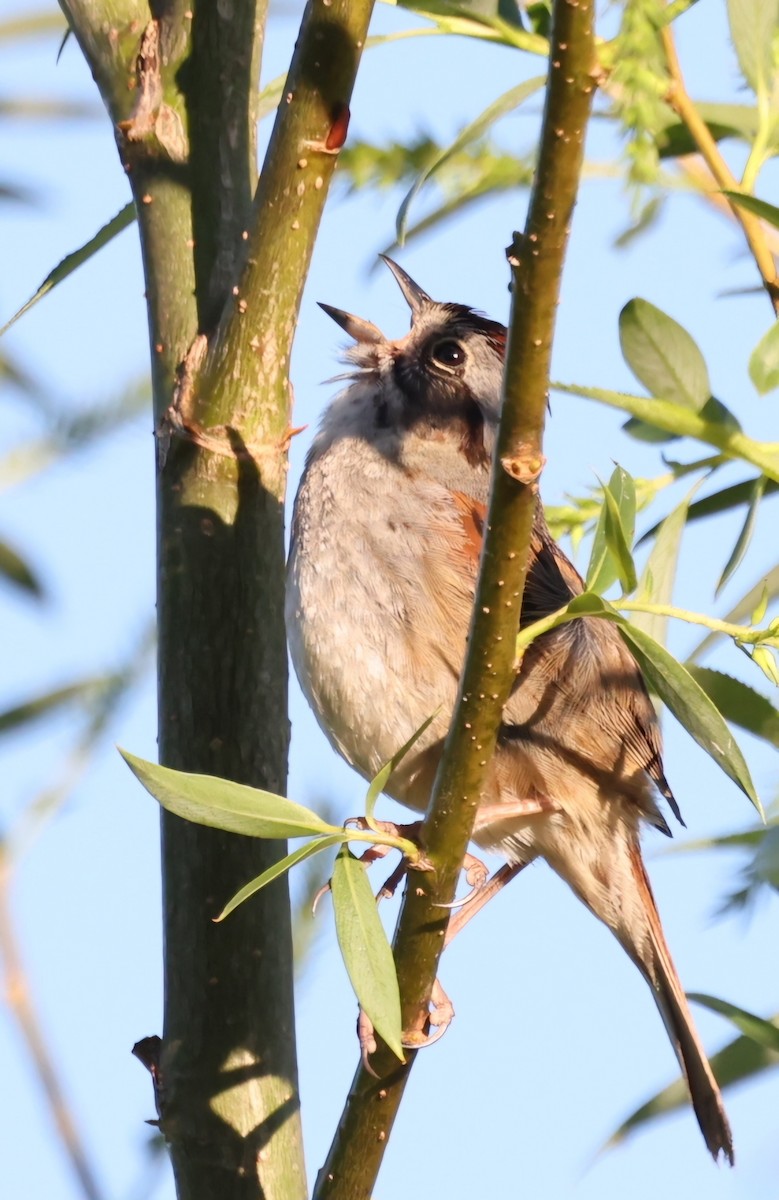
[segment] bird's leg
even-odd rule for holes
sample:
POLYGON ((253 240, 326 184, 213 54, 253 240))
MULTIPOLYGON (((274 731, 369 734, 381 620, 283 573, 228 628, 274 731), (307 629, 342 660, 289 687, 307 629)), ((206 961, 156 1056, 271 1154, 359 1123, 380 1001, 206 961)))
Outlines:
POLYGON ((528 864, 523 862, 503 864, 481 888, 473 892, 467 904, 451 915, 447 928, 444 941, 445 949, 474 916, 508 883, 528 864))
MULTIPOLYGON (((444 941, 444 950, 470 920, 508 883, 520 872, 527 863, 507 863, 497 870, 488 881, 472 891, 465 904, 450 916, 444 941)), ((442 1037, 455 1015, 453 1004, 436 977, 431 993, 428 1023, 436 1031, 427 1035, 419 1031, 411 1031, 402 1038, 403 1047, 418 1049, 431 1045, 442 1037)))
MULTIPOLYGON (((441 907, 455 909, 449 919, 444 942, 445 949, 476 914, 526 866, 527 862, 505 864, 489 878, 485 863, 467 852, 462 864, 471 890, 463 900, 441 907)), ((452 1003, 437 977, 432 986, 427 1024, 436 1031, 426 1034, 419 1030, 410 1030, 402 1036, 403 1047, 418 1049, 431 1045, 443 1036, 455 1015, 452 1003)), ((485 830, 508 820, 545 815, 555 811, 558 806, 544 797, 527 800, 518 800, 483 806, 478 811, 474 833, 483 835, 485 830)), ((360 1009, 357 1027, 363 1065, 373 1075, 368 1058, 376 1049, 374 1029, 367 1015, 360 1009)), ((406 860, 402 860, 376 895, 378 900, 392 895, 409 868, 406 860)), ((417 822, 410 826, 397 826, 381 822, 381 828, 400 836, 416 836, 422 823, 417 822)), ((366 852, 362 858, 370 863, 384 856, 387 848, 377 846, 366 852)), ((354 820, 364 829, 368 826, 359 818, 354 820)))

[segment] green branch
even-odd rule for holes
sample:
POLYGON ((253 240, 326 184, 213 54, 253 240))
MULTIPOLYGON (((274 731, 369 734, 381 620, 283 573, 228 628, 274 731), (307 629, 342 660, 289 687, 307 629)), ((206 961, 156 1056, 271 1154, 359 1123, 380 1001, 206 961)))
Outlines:
POLYGON ((249 450, 256 448, 261 460, 277 457, 277 470, 283 474, 289 413, 287 377, 300 300, 328 190, 349 123, 351 95, 373 5, 371 0, 309 0, 280 104, 254 204, 254 224, 249 231, 246 264, 212 345, 198 383, 194 416, 205 427, 222 426, 230 416, 225 396, 236 398, 242 436, 249 450))
POLYGON ((635 600, 621 599, 613 602, 613 607, 619 611, 632 612, 639 612, 677 619, 706 628, 714 632, 733 638, 737 643, 754 645, 763 644, 779 648, 779 622, 775 621, 765 629, 756 628, 732 623, 692 611, 665 604, 656 604, 635 600))
POLYGON ((243 264, 246 248, 245 234, 252 226, 252 205, 257 183, 257 136, 260 70, 268 0, 233 5, 205 4, 185 5, 192 8, 191 53, 178 79, 186 103, 191 150, 189 167, 196 184, 192 190, 193 250, 201 331, 212 331, 220 317, 243 264))
MULTIPOLYGON (((538 167, 524 237, 516 237, 511 253, 514 298, 507 351, 503 414, 499 431, 489 516, 468 652, 455 711, 421 838, 435 871, 419 877, 406 892, 395 943, 404 1028, 412 1034, 423 1030, 446 925, 439 904, 451 902, 495 744, 502 711, 514 677, 514 653, 537 494, 536 481, 543 463, 542 440, 554 324, 566 244, 581 171, 584 137, 594 89, 593 71, 595 64, 592 3, 555 0, 550 65, 538 167)), ((352 1200, 370 1196, 414 1058, 413 1050, 402 1067, 384 1046, 370 1060, 378 1079, 359 1067, 328 1156, 316 1182, 315 1200, 352 1200)))
MULTIPOLYGON (((289 422, 288 369, 299 301, 335 161, 347 129, 351 92, 372 6, 369 0, 313 0, 308 4, 259 187, 255 196, 255 120, 264 5, 261 0, 222 20, 216 3, 146 5, 109 0, 72 0, 67 11, 112 119, 138 213, 147 295, 159 454, 159 633, 160 757, 167 765, 284 791, 288 748, 287 675, 283 618, 285 449, 289 422)), ((169 1142, 180 1197, 301 1198, 306 1190, 297 1092, 289 905, 286 882, 279 882, 222 927, 212 922, 240 880, 256 876, 285 853, 280 841, 260 842, 189 824, 164 813, 165 1027, 157 1067, 166 1084, 159 1092, 160 1125, 169 1142)))

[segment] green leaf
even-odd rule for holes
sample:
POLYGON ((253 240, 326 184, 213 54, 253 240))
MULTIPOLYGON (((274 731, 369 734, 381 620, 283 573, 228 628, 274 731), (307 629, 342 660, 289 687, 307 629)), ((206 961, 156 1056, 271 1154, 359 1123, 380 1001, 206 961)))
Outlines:
POLYGON ((747 766, 740 749, 721 714, 688 670, 662 646, 642 630, 626 621, 620 625, 620 631, 637 661, 648 684, 702 749, 706 751, 731 780, 745 793, 762 815, 762 808, 747 766))
POLYGON ((779 322, 775 322, 761 339, 752 354, 749 361, 749 374, 759 394, 764 395, 775 389, 779 384, 779 322))
POLYGON ((581 396, 630 413, 640 419, 678 436, 689 436, 716 447, 729 458, 740 459, 752 463, 771 478, 779 482, 779 442, 763 443, 755 441, 733 426, 732 420, 718 409, 706 407, 705 411, 697 414, 683 405, 659 398, 650 399, 599 388, 585 387, 554 382, 550 386, 556 391, 566 394, 581 396))
MULTIPOLYGON (((750 502, 756 482, 754 478, 724 488, 690 505, 687 519, 688 523, 723 512, 750 502)), ((661 527, 660 522, 641 536, 637 544, 640 545, 657 534, 661 527)), ((765 496, 779 494, 779 483, 770 480, 766 482, 765 496)))
POLYGON ((370 887, 364 865, 344 845, 337 855, 331 881, 337 937, 349 978, 359 1003, 377 1032, 400 1061, 404 1061, 399 990, 392 952, 378 914, 376 903, 370 887))
POLYGON ((281 796, 212 776, 182 772, 148 762, 120 749, 121 754, 138 779, 166 810, 193 822, 248 836, 280 839, 317 834, 342 834, 342 830, 321 820, 316 813, 281 796))
POLYGON ((595 616, 621 624, 626 620, 599 595, 588 590, 572 598, 564 611, 570 616, 595 616))
POLYGON ((759 668, 770 682, 775 686, 779 687, 779 667, 772 651, 767 645, 762 645, 758 644, 752 648, 750 656, 752 660, 759 668))
POLYGON ((779 24, 779 5, 776 0, 728 0, 727 6, 731 35, 741 70, 747 83, 759 97, 764 97, 769 91, 774 71, 773 62, 773 48, 779 24))
POLYGON ((760 598, 757 605, 751 615, 750 622, 753 626, 757 626, 761 624, 765 618, 768 607, 769 598, 767 586, 764 585, 762 591, 760 598))
POLYGON ((675 440, 679 435, 671 434, 636 418, 631 417, 622 426, 623 432, 637 441, 649 444, 663 444, 675 440))
MULTIPOLYGON (((519 159, 515 156, 495 151, 487 145, 473 148, 472 162, 463 182, 460 158, 456 160, 457 170, 452 167, 453 181, 446 186, 449 192, 456 185, 456 191, 440 205, 407 230, 405 234, 405 245, 436 227, 445 221, 471 207, 489 195, 531 186, 533 181, 534 167, 530 160, 519 159)), ((439 173, 438 185, 443 189, 445 180, 441 177, 450 169, 447 162, 439 173)), ((391 253, 399 246, 396 240, 384 247, 383 253, 391 253)), ((375 269, 375 260, 371 261, 371 269, 375 269)))
MULTIPOLYGON (((697 482, 680 503, 657 528, 657 536, 638 585, 638 593, 650 603, 659 605, 671 604, 678 560, 683 535, 687 520, 691 499, 703 481, 697 482)), ((632 618, 633 624, 661 643, 665 643, 668 618, 657 614, 635 612, 632 618)))
POLYGON ((73 702, 81 703, 103 692, 110 683, 115 680, 114 676, 90 677, 82 681, 46 692, 0 712, 0 734, 7 733, 41 718, 73 702))
POLYGON ((779 890, 779 828, 770 825, 764 832, 753 858, 749 871, 751 886, 753 890, 767 884, 775 890, 779 890))
POLYGON ((219 923, 246 900, 297 864, 335 845, 343 843, 346 839, 345 832, 340 835, 334 834, 312 839, 296 849, 267 869, 248 883, 236 893, 214 920, 219 923))
POLYGON ((380 770, 371 782, 366 795, 366 819, 370 827, 375 828, 373 816, 377 799, 384 790, 389 779, 395 769, 414 745, 424 734, 440 711, 440 707, 434 713, 429 716, 404 744, 380 770))
POLYGON ((637 583, 636 571, 632 556, 632 546, 635 524, 635 489, 632 478, 620 468, 616 468, 624 480, 623 489, 619 494, 619 501, 613 489, 614 477, 604 494, 607 515, 606 526, 606 540, 613 559, 616 564, 618 576, 624 593, 629 593, 635 590, 637 583))
POLYGON ((765 826, 762 825, 751 829, 715 837, 697 839, 666 847, 663 853, 669 855, 703 852, 714 850, 741 850, 754 848, 758 845, 765 832, 765 826))
POLYGON ((390 5, 394 3, 434 22, 442 32, 494 41, 519 49, 544 56, 548 55, 549 44, 546 39, 524 30, 517 20, 516 8, 512 12, 512 19, 505 19, 503 4, 482 3, 454 3, 447 0, 386 0, 390 5))
POLYGON ((666 196, 655 195, 644 205, 628 226, 614 240, 614 249, 625 249, 635 240, 654 226, 661 215, 667 200, 666 196))
POLYGON ((414 199, 426 182, 449 160, 472 143, 480 139, 495 122, 515 109, 544 86, 547 76, 539 76, 524 82, 506 92, 490 105, 474 120, 466 125, 450 145, 440 151, 420 173, 401 204, 396 219, 396 235, 399 246, 404 244, 409 209, 414 199))
POLYGON ((743 1035, 764 1048, 779 1054, 779 1030, 773 1022, 759 1017, 752 1013, 728 1002, 707 994, 693 992, 688 994, 689 1000, 701 1005, 731 1021, 743 1035))
POLYGON ((724 568, 715 590, 715 596, 718 596, 721 590, 731 578, 742 562, 753 536, 759 506, 765 492, 767 480, 764 475, 760 475, 753 482, 749 505, 742 528, 729 558, 724 568))
MULTIPOLYGON (((740 623, 750 618, 757 605, 763 601, 765 595, 770 601, 779 595, 779 564, 768 572, 756 585, 749 589, 725 616, 723 620, 729 623, 740 623)), ((709 632, 687 657, 687 665, 697 660, 712 647, 716 640, 724 636, 721 632, 709 632)))
POLYGON ((700 410, 709 398, 711 390, 705 361, 697 345, 687 331, 673 319, 647 301, 637 298, 626 303, 619 317, 620 344, 624 358, 633 373, 652 395, 684 406, 696 412, 700 410))
POLYGON ((5 43, 18 39, 33 38, 37 39, 43 35, 54 33, 61 35, 66 26, 65 20, 61 12, 43 10, 38 12, 31 12, 7 18, 0 21, 0 41, 5 43))
POLYGON ((603 502, 595 532, 590 560, 587 573, 587 589, 601 594, 618 578, 625 592, 633 591, 637 581, 631 550, 635 527, 636 501, 635 483, 629 473, 618 465, 614 470, 607 486, 603 487, 603 502))
POLYGON ((766 697, 741 681, 717 670, 686 664, 690 674, 706 693, 726 720, 733 723, 779 748, 779 712, 766 697))
POLYGON ((96 235, 78 249, 65 257, 49 274, 37 290, 0 330, 0 337, 23 315, 33 307, 36 303, 121 232, 135 220, 135 209, 133 203, 128 203, 115 217, 100 229, 96 235))
MULTIPOLYGON (((675 121, 663 129, 658 138, 663 140, 659 147, 659 156, 661 160, 685 156, 697 152, 698 148, 696 141, 686 125, 680 121, 675 121)), ((706 127, 714 140, 718 142, 731 137, 743 139, 749 137, 738 123, 722 123, 705 119, 706 127)), ((756 109, 750 111, 755 114, 753 125, 757 125, 756 109)))
POLYGON ((0 577, 29 595, 42 600, 44 593, 42 583, 30 564, 23 558, 19 552, 6 542, 0 542, 0 577))
POLYGON ((727 190, 723 190, 722 194, 731 201, 746 209, 775 227, 779 228, 779 208, 751 195, 727 190))
MULTIPOLYGON (((718 1081, 723 1088, 744 1080, 750 1080, 779 1063, 779 1053, 748 1037, 741 1035, 710 1058, 710 1064, 718 1081)), ((656 1118, 689 1105, 689 1091, 684 1079, 680 1078, 648 1101, 627 1118, 609 1140, 608 1145, 614 1147, 639 1127, 656 1118)), ((779 1015, 770 1022, 779 1030, 779 1015)))
POLYGON ((773 824, 762 830, 752 846, 746 846, 751 851, 749 860, 740 873, 740 886, 733 890, 725 898, 718 911, 720 915, 745 910, 767 886, 774 891, 779 890, 779 826, 773 824))

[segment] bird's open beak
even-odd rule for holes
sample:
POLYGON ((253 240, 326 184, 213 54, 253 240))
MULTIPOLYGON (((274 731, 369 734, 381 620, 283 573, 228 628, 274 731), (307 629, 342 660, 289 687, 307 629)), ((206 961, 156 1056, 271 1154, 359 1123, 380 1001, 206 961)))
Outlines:
POLYGON ((386 339, 379 329, 372 323, 366 320, 322 302, 318 302, 320 307, 328 315, 356 341, 360 343, 384 343, 386 339))
POLYGON ((382 253, 380 257, 390 270, 399 286, 403 295, 412 310, 412 323, 423 306, 433 303, 430 296, 395 262, 382 253))

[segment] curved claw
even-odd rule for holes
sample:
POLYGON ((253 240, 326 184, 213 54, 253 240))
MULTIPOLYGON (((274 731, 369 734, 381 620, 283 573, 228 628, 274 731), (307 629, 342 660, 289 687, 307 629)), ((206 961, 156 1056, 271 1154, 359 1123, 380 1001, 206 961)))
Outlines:
POLYGON ((311 910, 312 916, 314 916, 321 898, 331 890, 331 882, 329 880, 319 888, 315 894, 312 901, 311 910))
POLYGON ((445 1034, 455 1015, 454 1007, 437 978, 432 989, 428 1019, 428 1025, 435 1028, 435 1032, 426 1034, 419 1031, 410 1031, 402 1036, 402 1044, 405 1048, 414 1049, 420 1049, 428 1047, 438 1041, 445 1034))
POLYGON ((444 904, 435 904, 435 907, 450 910, 459 909, 471 902, 478 896, 487 885, 489 878, 489 873, 484 863, 479 859, 467 852, 463 860, 463 866, 466 882, 471 885, 471 889, 463 898, 444 904))
MULTIPOLYGON (((433 986, 427 1023, 435 1032, 410 1031, 402 1036, 401 1043, 404 1048, 417 1050, 425 1048, 435 1043, 444 1035, 455 1015, 453 1006, 437 978, 433 986)), ((365 1070, 375 1078, 380 1078, 370 1065, 370 1057, 378 1048, 373 1024, 363 1009, 360 1009, 357 1022, 357 1031, 360 1048, 361 1063, 365 1070)))
POLYGON ((375 1078, 380 1078, 369 1063, 369 1056, 376 1051, 377 1045, 373 1023, 361 1007, 358 1014, 357 1031, 360 1048, 362 1064, 365 1070, 375 1078))

